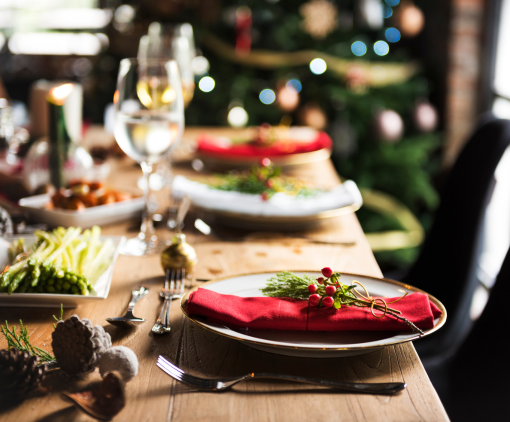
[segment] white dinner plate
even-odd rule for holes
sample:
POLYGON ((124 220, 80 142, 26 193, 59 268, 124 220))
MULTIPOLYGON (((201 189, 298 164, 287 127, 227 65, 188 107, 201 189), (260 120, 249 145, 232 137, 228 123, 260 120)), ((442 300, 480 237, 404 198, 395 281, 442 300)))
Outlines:
POLYGON ((66 227, 76 227, 89 228, 95 225, 106 225, 123 221, 139 216, 143 209, 144 205, 143 197, 139 197, 110 204, 96 206, 77 211, 59 209, 49 210, 43 207, 50 201, 50 194, 44 194, 21 199, 19 202, 20 207, 27 212, 31 221, 38 223, 48 224, 51 227, 63 226, 66 227))
MULTIPOLYGON (((237 340, 250 347, 272 353, 291 356, 320 358, 343 357, 370 353, 387 346, 406 342, 418 339, 419 335, 413 332, 372 332, 368 331, 334 332, 320 332, 282 331, 234 330, 220 324, 210 322, 206 318, 187 315, 186 308, 187 302, 190 292, 181 299, 181 308, 187 318, 202 327, 223 336, 237 340)), ((247 297, 264 297, 260 289, 265 287, 269 279, 277 275, 274 272, 235 276, 205 283, 200 287, 208 289, 218 293, 247 297)), ((396 281, 355 274, 342 273, 341 282, 350 285, 352 280, 357 280, 362 283, 372 296, 393 297, 400 296, 406 293, 420 292, 426 293, 419 289, 396 281)), ((446 320, 446 309, 434 296, 428 295, 430 300, 444 313, 440 317, 435 319, 433 328, 425 331, 424 336, 429 335, 443 326, 446 320)), ((313 272, 293 271, 297 274, 308 274, 315 277, 321 276, 320 272, 313 272)))
MULTIPOLYGON (((68 294, 34 293, 0 293, 0 306, 11 307, 55 307, 60 308, 61 304, 66 308, 74 308, 81 304, 99 300, 104 300, 108 296, 112 280, 113 270, 116 260, 126 241, 125 236, 101 236, 102 241, 109 239, 114 243, 115 250, 109 266, 98 279, 94 286, 94 291, 87 296, 68 294)), ((0 270, 4 268, 8 263, 8 249, 10 245, 9 241, 0 237, 0 270)), ((23 238, 28 248, 35 240, 35 236, 15 236, 11 239, 23 238)))

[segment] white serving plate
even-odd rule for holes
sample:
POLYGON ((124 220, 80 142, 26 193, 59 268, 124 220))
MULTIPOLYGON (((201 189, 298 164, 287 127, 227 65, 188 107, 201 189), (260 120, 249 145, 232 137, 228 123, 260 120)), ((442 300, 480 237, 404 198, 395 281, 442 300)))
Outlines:
POLYGON ((143 209, 144 205, 143 197, 135 198, 111 204, 97 206, 78 211, 62 210, 60 209, 50 210, 43 208, 50 200, 50 194, 43 194, 21 199, 19 202, 20 207, 28 213, 30 220, 39 223, 43 223, 53 227, 61 226, 68 227, 72 226, 76 227, 89 228, 95 225, 106 225, 122 221, 139 216, 143 209))
MULTIPOLYGON (((289 356, 319 358, 343 357, 370 353, 391 345, 399 344, 418 339, 419 335, 413 332, 371 332, 367 331, 335 332, 272 331, 234 330, 201 317, 190 317, 186 311, 186 305, 190 292, 181 299, 181 308, 187 318, 204 328, 220 335, 237 340, 250 347, 272 353, 289 356)), ((242 297, 262 297, 261 289, 266 286, 267 280, 277 274, 273 272, 236 276, 205 283, 201 287, 223 294, 236 295, 242 297)), ((361 275, 342 273, 341 281, 345 284, 350 284, 352 280, 358 280, 367 288, 371 295, 386 297, 396 297, 408 293, 419 292, 426 293, 419 289, 396 281, 361 275)), ((430 300, 444 313, 434 321, 434 328, 425 331, 425 336, 434 332, 443 326, 446 320, 446 309, 434 296, 428 295, 430 300)), ((307 274, 317 277, 322 275, 318 272, 293 271, 297 274, 307 274)))
MULTIPOLYGON (((125 236, 102 236, 101 241, 111 239, 116 249, 109 266, 99 278, 94 286, 95 292, 92 292, 87 296, 68 294, 32 293, 0 293, 0 306, 11 307, 55 307, 59 308, 62 304, 64 308, 74 308, 80 305, 91 301, 104 300, 108 296, 112 280, 114 266, 118 256, 126 241, 125 236)), ((0 270, 4 268, 8 263, 8 249, 11 243, 4 238, 0 238, 0 270)), ((11 239, 24 238, 26 246, 30 246, 35 240, 35 236, 16 236, 11 239)))

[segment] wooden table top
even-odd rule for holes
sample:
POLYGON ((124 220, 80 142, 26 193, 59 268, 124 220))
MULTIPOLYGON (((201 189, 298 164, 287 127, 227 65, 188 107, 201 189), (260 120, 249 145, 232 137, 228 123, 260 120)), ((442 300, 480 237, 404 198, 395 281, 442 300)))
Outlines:
MULTIPOLYGON (((150 331, 161 307, 159 292, 164 279, 158 256, 143 258, 120 256, 115 267, 112 285, 107 299, 65 310, 64 318, 76 314, 104 327, 111 334, 114 345, 124 345, 134 350, 140 362, 139 373, 126 387, 127 405, 113 420, 118 421, 312 421, 447 421, 448 417, 411 343, 388 347, 370 354, 344 358, 316 359, 281 356, 256 350, 198 327, 183 317, 177 302, 173 303, 171 311, 172 334, 156 337, 150 331), (272 380, 257 380, 238 384, 232 390, 220 393, 199 392, 176 382, 156 367, 157 355, 163 355, 185 370, 207 377, 229 377, 258 371, 284 373, 356 382, 381 382, 406 381, 407 389, 395 396, 382 396, 345 393, 308 385, 272 380), (149 286, 151 293, 136 306, 136 315, 148 321, 131 330, 107 325, 104 318, 123 315, 133 289, 141 284, 149 286)), ((335 219, 326 227, 306 233, 319 239, 356 240, 356 246, 339 246, 316 244, 292 238, 246 240, 242 242, 226 242, 200 235, 186 228, 189 243, 196 249, 199 259, 195 278, 207 279, 257 271, 319 269, 327 265, 338 271, 365 274, 378 277, 381 273, 355 215, 347 214, 335 219)), ((97 370, 83 379, 71 381, 57 371, 48 376, 43 385, 49 389, 48 394, 27 399, 17 407, 0 409, 0 419, 4 422, 57 421, 91 421, 90 417, 80 412, 60 395, 64 391, 78 391, 101 379, 97 370)), ((0 312, 0 320, 16 326, 21 318, 28 328, 34 344, 51 352, 52 315, 58 315, 59 309, 37 308, 2 308, 0 312)), ((296 167, 290 172, 322 185, 335 185, 339 180, 330 160, 296 167)), ((132 188, 142 173, 129 159, 112 162, 112 173, 108 184, 132 188)), ((103 234, 136 236, 131 222, 104 227, 103 234)), ((97 129, 88 135, 94 142, 109 137, 97 129)), ((190 174, 189 165, 176 165, 175 173, 190 174)), ((192 128, 186 130, 185 137, 193 140, 200 130, 192 128)), ((171 233, 165 230, 157 230, 161 238, 171 239, 171 233)), ((230 129, 214 129, 217 134, 229 135, 230 129)), ((159 192, 160 202, 164 205, 166 192, 159 192)), ((0 348, 6 348, 6 342, 1 338, 0 348)))

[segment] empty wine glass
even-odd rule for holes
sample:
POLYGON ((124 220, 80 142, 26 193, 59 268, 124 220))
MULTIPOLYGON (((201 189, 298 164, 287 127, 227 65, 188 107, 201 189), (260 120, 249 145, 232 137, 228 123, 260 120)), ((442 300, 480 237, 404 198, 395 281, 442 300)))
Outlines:
POLYGON ((157 253, 165 246, 163 242, 158 242, 154 229, 149 203, 150 186, 149 179, 153 169, 153 165, 168 158, 171 151, 181 139, 184 126, 184 112, 181 79, 176 61, 154 60, 123 59, 120 64, 117 86, 114 100, 115 106, 115 118, 114 135, 121 149, 130 157, 140 164, 143 172, 145 208, 140 232, 138 237, 129 240, 123 253, 127 255, 145 256, 157 253))

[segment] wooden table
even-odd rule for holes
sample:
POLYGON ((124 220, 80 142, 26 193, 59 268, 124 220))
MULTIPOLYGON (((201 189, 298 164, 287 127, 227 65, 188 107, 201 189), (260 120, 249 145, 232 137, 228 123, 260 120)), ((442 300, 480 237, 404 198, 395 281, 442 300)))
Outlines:
MULTIPOLYGON (((128 346, 136 352, 140 362, 139 374, 127 386, 127 404, 114 421, 314 421, 446 421, 448 417, 411 343, 389 347, 367 355, 332 359, 293 358, 259 351, 200 328, 183 318, 177 302, 172 305, 172 334, 160 337, 153 336, 150 331, 162 304, 158 294, 163 282, 163 274, 158 257, 138 258, 121 256, 117 262, 110 294, 107 299, 64 311, 66 318, 75 313, 105 327, 115 344, 128 346), (235 376, 255 371, 287 373, 358 382, 378 382, 405 381, 408 389, 395 396, 348 394, 312 386, 283 382, 258 380, 239 384, 230 391, 219 393, 198 392, 174 381, 155 366, 156 360, 161 353, 184 369, 208 377, 235 376), (107 325, 105 317, 122 315, 129 300, 131 290, 142 283, 150 287, 150 294, 136 306, 136 315, 148 321, 134 329, 123 329, 107 325)), ((198 235, 190 230, 184 230, 199 256, 196 278, 207 279, 255 271, 314 270, 329 266, 339 271, 381 276, 381 272, 368 245, 355 215, 347 214, 334 220, 326 227, 307 234, 322 239, 355 239, 357 243, 351 247, 314 244, 298 239, 283 239, 224 242, 198 235)), ((57 372, 45 379, 45 386, 51 389, 50 394, 27 399, 18 407, 0 410, 0 419, 4 422, 53 421, 88 421, 92 419, 61 398, 61 391, 77 391, 101 379, 97 371, 78 381, 70 381, 57 372)), ((6 320, 15 325, 21 317, 29 329, 33 343, 50 351, 53 314, 58 315, 58 309, 34 308, 0 308, 0 321, 6 320)), ((330 160, 298 167, 291 172, 314 182, 330 186, 339 182, 330 160)), ((129 160, 112 162, 113 171, 109 181, 117 186, 132 187, 141 173, 129 160)), ((124 223, 103 228, 104 234, 137 234, 129 229, 134 223, 124 223)), ((184 137, 192 139, 198 134, 198 129, 188 129, 184 137)), ((190 173, 189 166, 177 166, 176 173, 190 173)), ((170 238, 170 232, 160 231, 161 236, 170 238)), ((228 135, 227 129, 217 130, 220 134, 228 135)), ((0 340, 0 347, 6 347, 5 340, 0 340)), ((97 132, 91 137, 105 136, 97 132)))

